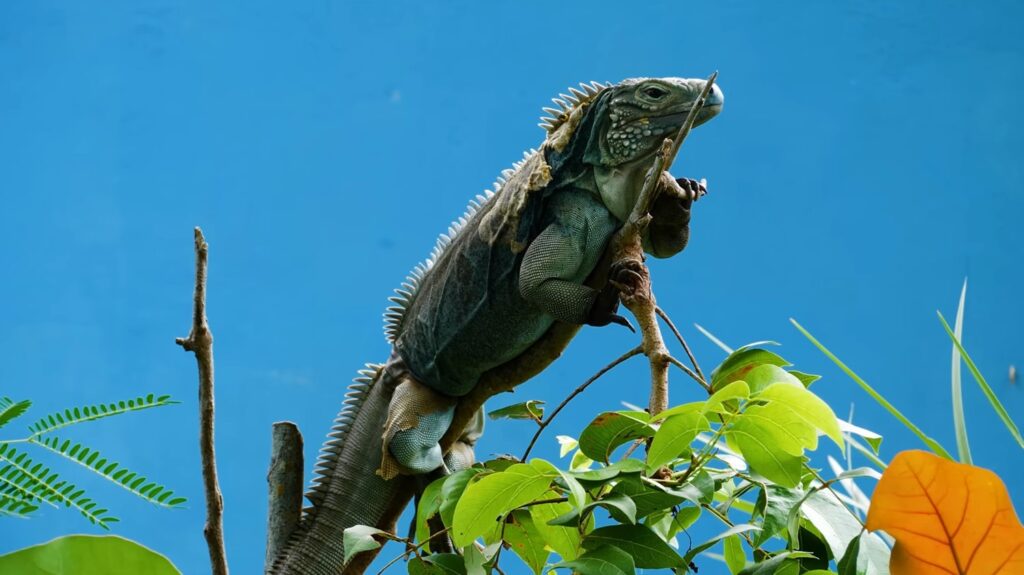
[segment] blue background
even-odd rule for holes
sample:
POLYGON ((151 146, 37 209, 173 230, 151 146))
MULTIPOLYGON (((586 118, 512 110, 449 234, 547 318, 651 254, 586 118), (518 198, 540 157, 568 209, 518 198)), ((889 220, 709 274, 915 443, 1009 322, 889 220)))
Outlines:
MULTIPOLYGON (((652 263, 658 299, 683 327, 708 371, 723 355, 691 327, 699 322, 732 345, 774 338, 798 368, 827 376, 814 387, 843 416, 856 404, 856 422, 885 433, 884 455, 920 445, 796 332, 786 318, 797 318, 947 448, 954 449, 949 394, 950 343, 934 316, 937 308, 952 317, 962 280, 970 276, 965 342, 1014 417, 1024 421, 1023 385, 1008 382, 1008 365, 1024 363, 1021 349, 1024 175, 1022 3, 1010 1, 796 2, 613 3, 435 2, 55 2, 7 0, 0 10, 0 394, 35 401, 30 416, 2 430, 2 438, 18 437, 23 421, 58 409, 154 392, 174 394, 181 406, 81 426, 67 432, 189 497, 188 510, 160 511, 64 462, 54 462, 123 518, 114 530, 168 554, 186 574, 207 571, 197 442, 195 362, 172 343, 189 330, 193 225, 202 225, 211 244, 209 308, 216 341, 219 457, 229 558, 235 573, 257 572, 263 563, 266 471, 271 422, 292 419, 305 431, 310 462, 356 367, 388 356, 379 318, 387 296, 473 196, 543 136, 535 123, 541 106, 571 83, 639 76, 705 76, 717 68, 727 101, 722 116, 694 132, 673 172, 709 180, 711 195, 696 206, 691 247, 676 259, 652 263)), ((515 395, 555 403, 594 370, 636 343, 628 331, 588 328, 561 361, 515 395)), ((647 400, 645 365, 635 360, 580 397, 546 434, 536 455, 556 458, 555 434, 576 434, 596 412, 647 400)), ((969 378, 965 398, 976 463, 1000 472, 1021 506, 1024 458, 969 378)), ((0 520, 0 553, 92 527, 73 511, 44 509, 33 520, 0 520)), ((521 452, 529 423, 492 424, 478 453, 521 452)), ((675 375, 671 394, 676 403, 700 397, 695 385, 675 375)))

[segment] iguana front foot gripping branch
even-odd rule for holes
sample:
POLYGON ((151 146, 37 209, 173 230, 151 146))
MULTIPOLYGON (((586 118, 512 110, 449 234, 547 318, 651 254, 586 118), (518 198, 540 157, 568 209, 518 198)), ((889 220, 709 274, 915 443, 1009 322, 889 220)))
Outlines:
MULTIPOLYGON (((277 575, 321 575, 362 572, 374 554, 364 552, 345 564, 342 531, 359 524, 389 529, 414 493, 417 474, 466 468, 474 462, 472 446, 481 433, 482 417, 479 413, 446 454, 440 444, 461 402, 491 374, 499 372, 533 374, 559 355, 578 326, 627 322, 617 314, 618 296, 613 283, 593 279, 607 277, 606 244, 631 214, 654 154, 665 139, 678 131, 705 86, 704 79, 640 78, 613 84, 590 83, 557 98, 540 125, 547 131, 543 143, 500 176, 493 189, 471 201, 467 213, 442 234, 429 260, 416 267, 394 297, 385 315, 385 331, 393 350, 385 365, 369 364, 353 383, 323 447, 301 523, 270 570, 277 575)), ((656 257, 669 257, 683 250, 688 241, 691 203, 706 192, 703 184, 687 179, 676 180, 666 172, 659 175, 659 190, 643 240, 644 251, 656 257)), ((720 112, 724 95, 716 85, 697 114, 696 125, 707 121, 720 112)))

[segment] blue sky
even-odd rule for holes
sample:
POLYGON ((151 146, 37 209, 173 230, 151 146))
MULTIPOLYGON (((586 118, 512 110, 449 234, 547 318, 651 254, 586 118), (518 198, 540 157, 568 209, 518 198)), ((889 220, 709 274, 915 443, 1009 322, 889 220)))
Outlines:
MULTIPOLYGON (((855 403, 857 422, 886 434, 885 455, 919 444, 803 339, 786 320, 797 318, 928 432, 953 449, 949 391, 950 344, 935 317, 936 308, 952 317, 962 280, 970 276, 965 344, 1017 420, 1024 420, 1024 384, 1009 384, 1008 365, 1022 366, 1024 154, 1024 38, 1018 32, 1023 7, 1017 2, 654 2, 639 10, 622 3, 431 2, 46 2, 14 0, 0 3, 0 240, 0 395, 34 400, 33 415, 150 392, 173 394, 181 406, 80 427, 68 433, 190 497, 189 510, 159 511, 100 481, 80 481, 123 519, 115 530, 166 553, 187 574, 207 570, 198 456, 194 362, 172 343, 189 328, 193 225, 202 225, 211 244, 210 317, 217 344, 218 442, 229 558, 235 572, 256 572, 262 564, 270 424, 285 418, 300 423, 311 460, 355 368, 388 356, 379 318, 387 297, 471 198, 543 136, 535 121, 547 100, 575 82, 641 76, 705 76, 717 69, 728 101, 721 116, 692 134, 673 172, 709 180, 710 195, 695 208, 691 246, 682 256, 652 264, 658 299, 684 329, 707 370, 722 356, 690 326, 699 322, 733 345, 773 338, 800 369, 826 375, 814 388, 844 416, 855 403)), ((636 343, 628 331, 613 328, 585 330, 561 361, 515 395, 556 402, 596 369, 636 343)), ((536 455, 556 457, 555 434, 576 434, 596 412, 646 400, 645 366, 636 361, 604 379, 553 425, 536 455)), ((972 383, 965 397, 976 462, 999 472, 1023 504, 1024 459, 972 383)), ((91 527, 73 512, 47 510, 29 522, 0 521, 0 553, 91 527)), ((492 424, 478 452, 521 452, 526 423, 492 424)), ((699 397, 698 388, 676 376, 671 395, 677 403, 699 397)))

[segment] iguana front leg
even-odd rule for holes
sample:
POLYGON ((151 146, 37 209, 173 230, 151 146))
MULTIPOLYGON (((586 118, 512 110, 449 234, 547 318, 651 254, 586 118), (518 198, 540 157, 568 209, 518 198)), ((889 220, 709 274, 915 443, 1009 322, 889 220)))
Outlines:
POLYGON ((646 252, 657 258, 665 258, 670 257, 682 251, 688 243, 692 203, 707 193, 706 183, 684 178, 675 178, 666 171, 662 173, 659 183, 660 190, 650 212, 652 219, 645 234, 643 247, 646 252))

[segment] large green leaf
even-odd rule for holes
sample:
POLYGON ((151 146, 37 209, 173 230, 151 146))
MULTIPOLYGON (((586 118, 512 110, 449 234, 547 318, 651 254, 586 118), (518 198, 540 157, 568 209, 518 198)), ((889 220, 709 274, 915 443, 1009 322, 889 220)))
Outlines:
POLYGON ((474 467, 454 473, 445 479, 441 489, 441 501, 439 506, 439 510, 443 523, 450 528, 453 524, 453 519, 455 511, 461 497, 468 485, 477 475, 488 474, 491 472, 474 467))
POLYGON ((804 501, 805 493, 799 489, 789 489, 776 485, 769 484, 762 487, 756 506, 757 512, 761 514, 763 518, 760 532, 755 535, 753 539, 755 545, 759 546, 786 527, 789 519, 794 509, 804 501))
POLYGON ((546 547, 546 541, 537 528, 529 511, 525 510, 514 510, 504 528, 503 538, 511 550, 527 564, 535 575, 539 575, 543 570, 550 554, 546 547))
POLYGON ((650 416, 644 412, 630 411, 620 411, 618 412, 605 412, 596 417, 582 432, 579 441, 580 450, 589 457, 597 461, 608 463, 611 453, 619 446, 632 440, 643 437, 649 437, 655 433, 650 424, 650 416))
POLYGON ((763 364, 757 366, 752 369, 744 376, 743 380, 749 386, 751 394, 755 394, 773 384, 782 383, 798 386, 802 389, 806 387, 800 379, 786 370, 774 364, 763 364))
POLYGON ((442 492, 445 481, 448 477, 442 477, 433 481, 425 488, 420 496, 416 511, 415 521, 416 521, 415 533, 417 542, 422 542, 426 540, 430 537, 430 530, 427 522, 439 513, 442 500, 442 492))
POLYGON ((814 429, 822 432, 834 441, 839 448, 843 449, 843 440, 838 421, 834 413, 828 405, 814 394, 801 386, 782 383, 776 383, 765 388, 754 397, 760 401, 768 401, 785 407, 814 429))
MULTIPOLYGON (((530 505, 529 510, 535 527, 549 547, 561 556, 566 561, 574 559, 579 555, 581 537, 578 529, 558 526, 549 525, 550 521, 564 514, 572 509, 571 504, 564 502, 530 505)), ((549 491, 541 499, 549 499, 557 496, 557 492, 549 491)))
POLYGON ((47 543, 23 549, 0 557, 0 573, 23 575, 181 575, 167 558, 135 542, 117 536, 100 536, 74 535, 56 539, 47 543))
POLYGON ((588 551, 572 561, 567 561, 553 565, 552 569, 565 568, 581 575, 632 575, 636 572, 634 558, 627 552, 613 545, 604 545, 588 551))
POLYGON ((453 542, 460 548, 470 544, 476 538, 493 529, 494 523, 511 510, 536 500, 548 491, 554 475, 534 464, 516 464, 504 471, 488 475, 466 487, 455 509, 451 533, 453 542))
POLYGON ((588 534, 583 540, 583 547, 588 550, 593 550, 604 545, 609 545, 618 547, 632 556, 636 566, 642 568, 662 568, 679 567, 685 565, 681 557, 658 535, 645 525, 613 525, 599 528, 588 534))
POLYGON ((745 346, 730 354, 711 374, 711 381, 712 389, 717 390, 731 382, 744 379, 748 372, 760 365, 767 364, 783 367, 789 365, 787 361, 776 354, 760 348, 745 346))
MULTIPOLYGON (((833 493, 827 490, 820 490, 811 494, 799 507, 799 513, 819 531, 835 558, 841 558, 845 556, 850 545, 863 531, 863 525, 838 499, 833 493)), ((877 535, 868 533, 859 544, 859 556, 858 563, 864 566, 864 573, 871 575, 888 574, 889 550, 877 535)))
POLYGON ((742 541, 739 535, 732 535, 723 539, 723 556, 730 573, 735 575, 741 571, 746 564, 746 556, 743 547, 742 541))
POLYGON ((707 419, 697 408, 691 411, 679 413, 664 420, 656 433, 648 451, 647 464, 652 469, 656 469, 674 460, 688 448, 698 433, 709 430, 710 426, 707 419))

